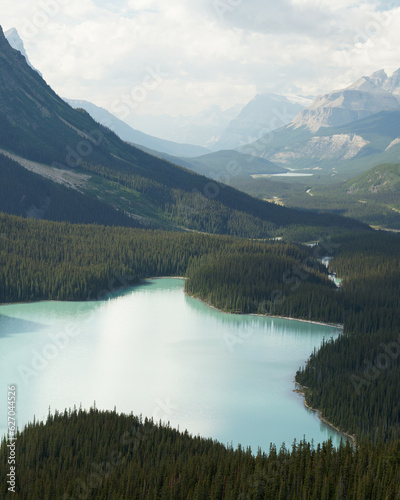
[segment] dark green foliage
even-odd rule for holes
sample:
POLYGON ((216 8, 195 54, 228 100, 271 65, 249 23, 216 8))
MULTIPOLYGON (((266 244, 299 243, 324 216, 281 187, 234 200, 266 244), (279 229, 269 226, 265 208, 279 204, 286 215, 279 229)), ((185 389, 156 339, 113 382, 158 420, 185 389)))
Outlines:
POLYGON ((381 232, 370 234, 359 234, 355 239, 341 239, 331 266, 344 280, 342 291, 345 308, 344 334, 335 340, 324 344, 318 352, 312 355, 306 368, 297 374, 297 381, 306 387, 307 400, 311 406, 319 408, 328 420, 359 437, 367 437, 373 441, 398 439, 400 435, 400 286, 400 236, 381 232))
POLYGON ((83 195, 81 192, 47 180, 29 171, 5 156, 0 154, 0 211, 26 217, 85 224, 97 223, 107 225, 138 227, 142 226, 138 221, 114 209, 105 203, 83 195))
POLYGON ((400 377, 400 344, 398 354, 392 342, 399 342, 400 306, 400 265, 398 253, 399 236, 382 233, 355 233, 351 239, 348 235, 329 246, 335 257, 331 264, 338 275, 345 278, 341 289, 336 289, 314 257, 322 257, 327 249, 290 245, 278 242, 268 243, 192 233, 178 233, 97 226, 82 226, 24 219, 0 214, 0 302, 49 299, 68 300, 95 299, 116 288, 136 283, 145 277, 158 276, 188 276, 187 291, 217 307, 231 312, 271 314, 344 324, 344 334, 335 341, 323 345, 319 352, 313 354, 305 370, 297 374, 297 380, 309 389, 306 397, 311 406, 321 409, 325 417, 342 428, 360 437, 388 440, 400 437, 399 381, 400 377))
MULTIPOLYGON (((233 187, 244 191, 250 195, 269 200, 278 199, 287 207, 312 211, 328 212, 352 218, 373 226, 400 229, 400 167, 399 163, 377 165, 357 177, 339 183, 331 178, 300 179, 295 181, 289 178, 284 180, 268 179, 254 179, 242 176, 233 179, 232 183, 233 187)), ((349 171, 346 178, 354 174, 349 171)))
MULTIPOLYGON (((327 500, 341 498, 395 500, 399 493, 400 465, 400 442, 375 446, 363 442, 354 450, 348 443, 336 450, 330 441, 315 448, 307 442, 294 443, 289 450, 284 445, 278 450, 271 444, 268 455, 259 451, 255 457, 250 450, 227 448, 215 441, 189 435, 146 419, 92 409, 88 412, 75 410, 48 416, 47 423, 31 423, 17 436, 16 447, 17 482, 16 493, 7 495, 7 483, 3 480, 0 485, 1 498, 33 499, 149 499, 204 499, 327 500)), ((8 473, 6 440, 0 447, 0 475, 4 479, 8 473)))
MULTIPOLYGON (((132 219, 122 218, 116 222, 115 206, 134 217, 145 215, 150 221, 151 227, 180 226, 204 232, 234 235, 243 237, 264 238, 275 234, 283 228, 290 231, 305 228, 318 236, 335 233, 342 227, 354 228, 361 227, 359 223, 333 215, 310 214, 277 206, 251 197, 232 188, 150 155, 126 143, 111 131, 97 123, 84 110, 75 110, 62 100, 26 62, 19 52, 11 49, 0 29, 0 147, 23 158, 65 170, 89 174, 89 178, 80 189, 84 195, 96 200, 100 197, 109 207, 111 213, 107 216, 100 210, 96 221, 104 224, 117 223, 132 227, 132 219), (124 203, 120 196, 128 200, 124 203)), ((62 189, 60 205, 68 208, 73 196, 62 189)), ((94 205, 89 202, 82 204, 82 211, 88 210, 89 214, 79 222, 94 220, 90 212, 94 205)), ((51 219, 66 220, 65 215, 58 217, 61 211, 55 211, 51 219)), ((16 184, 11 181, 10 192, 16 184)))
POLYGON ((62 300, 78 300, 93 299, 114 288, 116 282, 120 286, 136 283, 145 277, 160 276, 190 276, 189 267, 194 270, 198 268, 198 259, 209 254, 212 260, 234 253, 265 255, 270 263, 273 255, 279 256, 280 260, 288 259, 287 268, 307 256, 307 252, 293 245, 252 241, 223 236, 214 236, 195 233, 180 233, 97 226, 85 226, 24 219, 0 213, 0 302, 53 299, 62 300))
POLYGON ((254 313, 278 315, 314 320, 323 320, 338 323, 343 319, 342 307, 340 307, 340 297, 333 282, 326 276, 326 269, 313 258, 310 250, 277 244, 262 253, 246 253, 203 258, 194 266, 188 270, 189 279, 186 284, 186 291, 222 310, 239 313, 254 313))

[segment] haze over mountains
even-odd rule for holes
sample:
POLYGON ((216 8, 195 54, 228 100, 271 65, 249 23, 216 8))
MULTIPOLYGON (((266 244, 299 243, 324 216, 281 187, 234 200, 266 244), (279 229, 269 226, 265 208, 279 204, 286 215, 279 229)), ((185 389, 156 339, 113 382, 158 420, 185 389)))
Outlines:
MULTIPOLYGON (((193 157, 207 154, 210 150, 215 151, 222 149, 233 149, 253 141, 269 131, 280 127, 288 123, 302 109, 309 99, 299 97, 289 98, 274 94, 259 94, 245 106, 238 104, 224 111, 217 105, 214 105, 192 117, 181 116, 173 117, 168 115, 154 116, 144 116, 132 115, 128 117, 126 122, 121 120, 107 110, 92 103, 84 100, 67 98, 65 99, 72 107, 85 109, 95 120, 111 129, 125 141, 166 154, 178 157, 193 157), (142 132, 148 129, 149 133, 142 132), (163 139, 158 137, 168 137, 163 139)), ((16 29, 12 28, 5 33, 6 38, 14 49, 19 50, 26 59, 29 65, 34 69, 29 60, 22 41, 16 29)))
POLYGON ((282 95, 272 94, 259 94, 250 101, 241 111, 228 125, 221 135, 218 141, 213 145, 213 149, 234 149, 244 145, 250 143, 268 133, 289 123, 298 113, 304 109, 304 103, 311 100, 304 99, 299 102, 293 101, 282 95))
MULTIPOLYGON (((398 163, 400 156, 400 69, 390 77, 382 69, 367 77, 363 77, 348 87, 318 97, 305 109, 311 99, 294 96, 290 98, 275 94, 259 94, 241 109, 232 109, 225 113, 217 105, 187 121, 183 138, 194 138, 194 144, 178 143, 157 138, 136 130, 104 109, 86 101, 67 99, 72 107, 86 110, 96 121, 117 133, 123 140, 135 145, 145 152, 220 182, 230 184, 233 179, 236 187, 245 189, 246 178, 286 174, 292 170, 310 174, 310 185, 316 183, 330 183, 334 180, 346 181, 381 163, 398 163), (196 140, 199 144, 206 141, 213 151, 197 145, 196 140), (229 121, 229 113, 237 115, 229 121)), ((15 30, 9 30, 10 42, 26 57, 23 44, 15 30)), ((135 215, 136 220, 144 214, 139 210, 135 215)), ((151 220, 155 212, 150 209, 151 220)), ((128 212, 133 213, 130 206, 128 212)))
POLYGON ((363 77, 345 89, 338 90, 316 98, 308 108, 301 112, 286 126, 274 132, 268 139, 262 138, 240 149, 243 152, 267 159, 286 168, 315 170, 319 174, 333 176, 339 175, 351 178, 380 163, 400 162, 400 114, 399 85, 400 69, 389 78, 384 71, 380 70, 367 77, 363 77))
POLYGON ((304 126, 313 132, 317 131, 322 127, 337 127, 369 116, 382 111, 400 110, 400 69, 389 78, 383 69, 374 73, 369 77, 363 77, 356 82, 345 89, 334 91, 323 96, 317 97, 311 105, 305 110, 297 115, 292 122, 295 128, 304 126))
POLYGON ((0 209, 19 215, 35 214, 36 217, 77 222, 202 231, 210 233, 222 233, 248 237, 265 237, 276 234, 282 227, 291 228, 306 227, 321 234, 333 227, 361 227, 356 221, 347 220, 335 215, 310 214, 277 206, 263 201, 150 155, 124 142, 115 134, 94 121, 86 111, 73 109, 52 90, 37 72, 31 69, 22 55, 11 47, 0 29, 0 153, 0 172, 2 192, 0 199, 0 209))
POLYGON ((109 128, 114 132, 122 139, 135 145, 151 149, 171 155, 183 157, 194 157, 209 152, 206 148, 190 144, 178 143, 161 139, 144 133, 134 129, 105 109, 87 101, 74 99, 67 99, 66 97, 65 101, 76 109, 80 108, 86 111, 99 123, 109 128))

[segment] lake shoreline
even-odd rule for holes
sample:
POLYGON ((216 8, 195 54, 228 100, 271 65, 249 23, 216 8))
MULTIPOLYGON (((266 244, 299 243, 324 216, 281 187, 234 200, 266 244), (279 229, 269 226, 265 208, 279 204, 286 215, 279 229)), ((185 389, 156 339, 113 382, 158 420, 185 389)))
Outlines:
POLYGON ((157 276, 153 277, 149 277, 143 278, 138 281, 134 283, 115 288, 111 290, 105 291, 105 293, 97 298, 75 299, 62 300, 52 299, 25 300, 21 301, 11 302, 0 302, 0 306, 21 305, 33 304, 43 302, 60 302, 64 303, 93 302, 100 302, 106 300, 109 294, 122 292, 125 290, 139 286, 150 280, 163 279, 168 279, 187 280, 188 278, 181 276, 157 276))
POLYGON ((318 321, 309 320, 291 317, 287 317, 278 315, 274 315, 255 313, 236 313, 222 310, 216 307, 210 303, 206 301, 201 298, 189 293, 186 291, 184 291, 185 295, 200 301, 209 307, 219 312, 239 316, 253 316, 265 318, 278 319, 282 319, 287 320, 296 321, 334 328, 338 329, 343 330, 344 324, 339 324, 329 323, 318 321))
MULTIPOLYGON (((105 331, 107 334, 107 338, 113 339, 111 344, 116 346, 121 343, 115 341, 115 332, 113 332, 113 328, 115 324, 116 317, 119 320, 123 316, 121 312, 120 306, 123 306, 123 308, 127 309, 127 313, 130 319, 132 314, 131 301, 135 300, 136 292, 137 289, 142 283, 143 287, 143 297, 148 305, 148 308, 144 308, 148 313, 146 320, 146 325, 148 322, 150 317, 153 315, 152 312, 154 309, 154 298, 153 294, 148 294, 146 288, 156 287, 161 292, 165 292, 174 291, 174 297, 181 296, 181 298, 179 301, 180 307, 184 307, 189 308, 190 312, 193 309, 201 311, 202 315, 206 314, 208 318, 208 316, 216 323, 218 327, 215 331, 216 335, 220 336, 225 330, 220 330, 223 326, 226 330, 226 335, 230 336, 232 332, 229 328, 229 325, 232 321, 236 327, 236 322, 242 323, 244 321, 248 326, 252 325, 258 328, 257 325, 261 325, 262 330, 272 324, 272 321, 266 322, 257 320, 253 323, 252 319, 248 318, 249 315, 240 315, 236 314, 236 316, 242 316, 242 318, 239 317, 237 320, 233 319, 233 316, 222 318, 215 318, 216 314, 212 313, 211 309, 207 314, 208 307, 214 308, 217 313, 223 312, 213 306, 207 305, 203 301, 199 300, 199 302, 195 303, 186 299, 185 295, 190 295, 188 294, 181 295, 182 291, 184 291, 184 287, 185 281, 184 277, 174 276, 176 277, 164 277, 158 276, 141 280, 141 282, 127 286, 119 287, 119 295, 116 286, 114 290, 114 294, 115 299, 118 299, 118 297, 127 297, 131 299, 127 300, 122 300, 120 304, 115 304, 118 300, 113 300, 113 297, 106 298, 103 302, 97 301, 107 306, 104 309, 100 308, 101 320, 101 324, 111 325, 111 328, 105 328, 103 334, 99 335, 98 327, 97 323, 92 321, 94 317, 90 316, 90 322, 85 322, 85 331, 89 336, 84 338, 91 340, 90 334, 91 335, 96 331, 94 339, 100 339, 103 343, 104 339, 105 331), (105 312, 109 313, 110 323, 106 322, 104 323, 106 317, 105 312), (201 304, 202 303, 207 306, 205 307, 201 304), (220 323, 223 322, 224 326, 220 323), (162 281, 166 279, 168 281, 162 281), (113 314, 117 312, 119 314, 113 314), (228 326, 225 325, 228 324, 228 326)), ((295 409, 297 405, 297 410, 293 411, 298 411, 299 419, 302 423, 304 421, 304 425, 301 426, 300 433, 297 428, 296 433, 299 435, 303 435, 303 430, 310 428, 310 430, 305 433, 308 435, 308 432, 313 433, 318 437, 316 438, 321 440, 317 442, 323 442, 323 439, 326 439, 326 432, 331 436, 334 441, 336 447, 338 447, 342 434, 338 433, 338 432, 334 426, 329 426, 328 423, 323 432, 320 430, 320 424, 318 424, 318 420, 312 414, 308 412, 304 412, 301 405, 297 404, 299 403, 298 396, 293 395, 292 390, 293 392, 294 386, 291 382, 293 379, 293 373, 296 369, 297 363, 293 366, 288 365, 288 368, 285 373, 287 374, 286 381, 290 383, 285 385, 285 396, 289 401, 292 400, 291 404, 295 409), (297 402, 296 404, 292 401, 297 398, 297 402), (325 436, 324 438, 320 437, 319 439, 319 434, 325 436), (331 429, 327 431, 328 427, 331 429), (289 395, 292 394, 292 396, 289 395)), ((57 326, 54 322, 54 331, 60 332, 65 330, 66 333, 62 333, 59 335, 69 335, 70 329, 72 332, 76 331, 70 328, 72 324, 68 320, 69 316, 69 312, 71 309, 71 322, 74 321, 75 323, 75 308, 68 305, 70 301, 65 301, 63 304, 59 301, 40 301, 44 304, 43 309, 44 313, 42 314, 47 314, 46 311, 55 309, 55 315, 59 309, 50 304, 53 302, 55 304, 58 302, 60 305, 60 319, 61 323, 67 325, 66 328, 57 326), (50 302, 48 306, 46 306, 46 302, 50 302), (67 314, 63 313, 64 309, 64 307, 67 314)), ((40 337, 37 335, 29 337, 29 342, 32 342, 32 346, 36 345, 35 342, 37 342, 36 337, 39 339, 39 343, 37 344, 38 350, 39 355, 43 357, 48 361, 47 350, 50 345, 54 347, 51 348, 56 351, 57 355, 60 355, 60 362, 56 364, 59 365, 64 360, 68 358, 69 354, 67 355, 64 349, 64 343, 61 347, 53 342, 49 345, 49 335, 47 329, 40 330, 42 337, 40 337)), ((297 325, 297 328, 293 323, 293 327, 290 325, 284 325, 285 321, 281 322, 276 321, 275 326, 275 330, 280 330, 280 328, 286 328, 291 331, 293 330, 296 331, 299 329, 304 330, 305 334, 308 334, 309 330, 318 333, 318 338, 322 338, 324 336, 331 336, 336 337, 336 333, 341 333, 336 331, 334 336, 331 330, 327 331, 323 330, 322 326, 319 328, 308 328, 307 326, 297 325)), ((131 321, 127 321, 125 322, 121 322, 121 326, 120 331, 121 339, 124 339, 129 343, 132 337, 130 327, 131 329, 131 321)), ((67 390, 65 397, 72 399, 70 400, 64 401, 64 395, 61 399, 57 396, 54 396, 54 401, 51 401, 52 406, 59 404, 58 399, 62 400, 60 408, 71 406, 72 408, 72 404, 78 404, 73 401, 71 394, 67 390)), ((102 394, 103 398, 110 397, 110 400, 113 404, 118 403, 118 405, 122 405, 126 403, 125 399, 121 399, 121 401, 115 401, 115 397, 113 394, 109 395, 107 391, 103 392, 103 388, 101 386, 99 394, 102 394), (123 403, 120 402, 123 401, 123 403)), ((38 325, 40 325, 40 318, 39 309, 42 310, 42 306, 39 306, 38 308, 37 317, 35 314, 36 308, 32 307, 35 311, 33 311, 34 315, 32 317, 30 307, 26 313, 29 314, 29 319, 38 317, 38 325)), ((152 334, 156 333, 157 335, 161 335, 160 332, 164 330, 164 326, 156 322, 156 326, 151 330, 152 334)), ((226 353, 224 348, 223 353, 225 353, 222 358, 226 357, 228 359, 224 361, 227 363, 227 367, 232 367, 232 359, 230 356, 230 352, 226 353)), ((299 357, 300 362, 306 359, 309 355, 309 350, 311 349, 306 348, 302 353, 303 355, 299 357)), ((171 303, 167 301, 166 304, 168 304, 168 309, 164 310, 161 307, 160 311, 164 311, 166 315, 170 314, 171 308, 171 303)), ((240 350, 240 356, 243 356, 243 358, 247 363, 247 357, 251 358, 251 356, 246 356, 246 350, 240 350)), ((187 328, 181 335, 185 343, 188 341, 187 336, 187 328)), ((219 435, 215 435, 215 438, 218 439, 222 442, 228 442, 226 437, 219 437, 219 435)), ((279 416, 276 424, 277 430, 277 436, 280 436, 280 432, 279 427, 280 423, 279 416)), ((88 342, 81 336, 78 337, 80 343, 83 343, 85 347, 88 342)), ((200 331, 199 338, 204 345, 204 336, 202 330, 198 330, 200 331)), ((83 304, 81 305, 90 309, 93 307, 97 309, 96 304, 92 305, 88 304, 83 304)), ((288 351, 283 351, 281 354, 283 355, 282 360, 286 360, 288 351)), ((277 441, 274 430, 274 432, 270 434, 275 436, 270 442, 279 442, 279 438, 277 441)), ((277 401, 271 401, 271 405, 275 406, 275 407, 279 406, 277 401)), ((21 333, 30 333, 30 326, 26 331, 21 329, 21 333)), ((81 355, 81 350, 76 348, 76 353, 78 356, 81 355)), ((254 438, 254 443, 259 443, 258 438, 256 435, 254 438)), ((137 346, 136 344, 131 344, 135 347, 131 352, 136 352, 137 346)), ((194 324, 198 319, 199 314, 195 314, 194 318, 195 320, 194 324)), ((108 360, 108 348, 104 349, 104 354, 107 355, 108 360)), ((137 402, 135 402, 127 409, 131 410, 137 402)), ((82 322, 82 318, 77 318, 78 323, 81 324, 82 322)), ((263 379, 263 372, 265 378, 265 370, 259 374, 263 379)), ((235 367, 232 373, 236 375, 237 367, 235 367)), ((214 344, 211 343, 209 347, 214 349, 214 344)), ((256 315, 264 318, 269 316, 261 315, 256 315)), ((285 404, 290 404, 283 401, 283 409, 285 406, 285 404)), ((268 410, 266 413, 266 419, 270 412, 268 410)), ((265 434, 268 435, 270 431, 265 430, 265 434)), ((288 344, 286 348, 290 350, 290 345, 288 344)), ((261 360, 265 360, 263 355, 261 355, 261 360)), ((21 313, 22 315, 20 319, 24 319, 24 315, 21 313)), ((197 404, 196 399, 193 404, 193 406, 197 404)), ((207 318, 207 325, 209 326, 208 321, 211 321, 207 318)), ((9 316, 15 316, 13 312, 9 316)), ((191 415, 192 409, 190 409, 189 415, 191 415)), ((39 300, 35 303, 39 305, 39 300)), ((303 323, 308 323, 305 319, 303 323)), ((293 341, 289 343, 293 346, 293 341)), ((307 342, 304 347, 308 347, 307 342)), ((20 400, 24 402, 24 397, 20 400)), ((284 434, 284 429, 282 429, 282 434, 284 434)), ((22 310, 25 304, 21 306, 22 310)), ((174 329, 174 335, 177 333, 174 329)), ((252 369, 249 368, 249 369, 252 374, 252 369)), ((19 376, 23 378, 20 372, 19 376)), ((259 432, 263 433, 264 429, 259 432)), ((241 442, 241 440, 239 439, 236 441, 241 442)), ((104 347, 105 347, 107 343, 104 343, 104 347)), ((123 350, 123 354, 125 357, 125 353, 123 350)), ((83 365, 79 362, 79 366, 83 365)), ((170 317, 175 318, 175 315, 170 317)), ((295 320, 295 317, 290 319, 295 320)), ((197 346, 195 350, 197 353, 197 346)), ((93 350, 89 348, 90 352, 93 350)), ((82 404, 82 397, 80 401, 82 404)), ((271 417, 273 422, 275 420, 271 417)), ((14 334, 19 332, 15 331, 14 334)), ((32 303, 28 303, 28 304, 32 305, 32 303)), ((16 308, 18 310, 18 304, 16 308)), ((7 315, 6 311, 5 313, 6 317, 7 315)), ((50 338, 53 339, 53 335, 50 338)), ((103 351, 99 350, 99 352, 103 352, 103 351)), ((221 361, 217 362, 221 364, 221 361)), ((24 394, 21 392, 21 396, 24 394)), ((29 409, 29 405, 26 407, 29 409)), ((197 332, 196 328, 194 331, 197 332)), ((24 406, 26 405, 22 405, 21 408, 24 406)), ((42 317, 47 317, 46 315, 42 317)), ((252 364, 250 362, 249 366, 252 364)), ((41 402, 39 400, 38 404, 41 402)), ((149 415, 152 411, 151 409, 149 415)), ((255 417, 255 422, 257 419, 255 417)), ((189 408, 191 408, 189 404, 189 408)), ((219 367, 218 372, 219 374, 219 367)), ((91 301, 94 302, 94 300, 91 301)), ((217 357, 220 358, 220 356, 217 357)))
POLYGON ((307 402, 306 395, 306 391, 307 387, 303 386, 296 381, 294 381, 297 388, 292 391, 301 395, 304 399, 304 406, 310 410, 316 413, 321 421, 333 429, 339 434, 344 436, 351 441, 354 446, 356 445, 356 437, 336 426, 329 421, 322 415, 322 411, 318 409, 311 407, 307 402))
MULTIPOLYGON (((253 313, 232 313, 221 310, 200 298, 190 294, 185 291, 185 295, 200 301, 209 307, 213 308, 216 311, 239 316, 244 315, 254 316, 266 318, 272 318, 297 321, 330 327, 343 330, 343 325, 339 324, 334 324, 301 319, 292 318, 281 316, 269 315, 253 313)), ((356 439, 354 435, 352 435, 336 426, 326 419, 322 414, 321 410, 313 408, 307 403, 305 390, 308 389, 294 380, 296 387, 298 388, 292 391, 302 395, 304 406, 310 410, 316 413, 321 421, 322 422, 334 430, 339 434, 350 440, 355 447, 356 444, 356 439)))

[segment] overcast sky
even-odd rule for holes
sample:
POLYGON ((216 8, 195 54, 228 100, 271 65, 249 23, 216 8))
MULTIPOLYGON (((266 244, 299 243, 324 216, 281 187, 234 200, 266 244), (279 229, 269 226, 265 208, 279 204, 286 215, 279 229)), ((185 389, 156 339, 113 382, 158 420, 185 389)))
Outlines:
POLYGON ((1 0, 1 24, 4 30, 15 27, 23 40, 32 64, 42 72, 46 81, 62 96, 89 100, 110 110, 122 118, 128 111, 140 114, 193 114, 217 103, 224 109, 239 103, 245 103, 261 91, 289 94, 315 95, 346 86, 362 76, 383 68, 390 74, 400 67, 400 1, 308 0, 17 0, 1 0))

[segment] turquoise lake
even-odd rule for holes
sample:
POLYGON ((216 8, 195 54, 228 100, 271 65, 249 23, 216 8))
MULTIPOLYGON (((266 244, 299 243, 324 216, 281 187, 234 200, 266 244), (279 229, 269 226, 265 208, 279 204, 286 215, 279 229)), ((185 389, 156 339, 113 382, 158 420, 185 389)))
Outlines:
POLYGON ((163 278, 151 280, 99 302, 43 302, 0 306, 0 435, 6 433, 7 417, 7 385, 17 384, 17 416, 20 430, 28 421, 45 419, 50 408, 52 412, 81 406, 88 409, 95 403, 97 408, 137 414, 168 422, 174 427, 230 444, 268 451, 270 442, 289 445, 305 437, 316 444, 332 437, 334 444, 339 445, 341 436, 319 420, 317 414, 305 408, 303 397, 295 392, 294 376, 297 369, 304 364, 314 348, 320 346, 322 340, 337 336, 341 331, 331 327, 282 319, 233 315, 222 313, 184 294, 184 280, 163 278))

